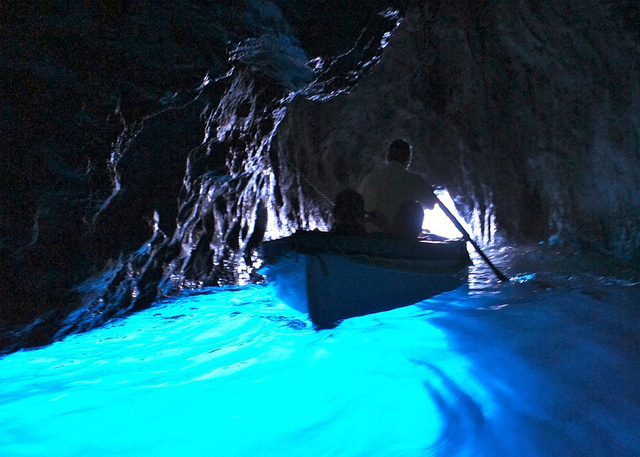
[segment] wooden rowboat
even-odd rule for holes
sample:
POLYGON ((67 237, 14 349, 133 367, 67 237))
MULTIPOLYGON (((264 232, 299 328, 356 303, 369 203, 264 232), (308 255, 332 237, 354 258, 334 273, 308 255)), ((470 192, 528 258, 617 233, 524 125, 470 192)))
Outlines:
POLYGON ((308 313, 316 328, 331 328, 344 319, 388 310, 413 304, 461 286, 467 281, 468 267, 471 264, 464 239, 444 239, 419 241, 384 238, 337 235, 319 231, 309 232, 301 231, 285 238, 264 242, 261 247, 261 254, 264 264, 260 271, 275 289, 276 294, 284 303, 301 312, 308 313))

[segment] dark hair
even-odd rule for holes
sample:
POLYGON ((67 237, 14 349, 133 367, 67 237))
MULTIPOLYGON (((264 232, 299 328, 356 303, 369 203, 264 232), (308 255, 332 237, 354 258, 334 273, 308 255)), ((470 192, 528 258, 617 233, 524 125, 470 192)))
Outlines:
POLYGON ((411 156, 411 152, 410 145, 405 141, 401 139, 396 139, 389 145, 386 157, 386 162, 396 161, 405 164, 409 162, 411 156))
POLYGON ((347 235, 366 235, 366 231, 364 225, 365 210, 363 197, 356 191, 352 189, 345 189, 339 193, 336 197, 335 205, 333 211, 333 221, 332 232, 336 234, 347 235))
POLYGON ((355 190, 349 188, 340 192, 336 197, 334 209, 334 215, 345 217, 364 217, 365 210, 364 209, 364 201, 362 196, 355 190))

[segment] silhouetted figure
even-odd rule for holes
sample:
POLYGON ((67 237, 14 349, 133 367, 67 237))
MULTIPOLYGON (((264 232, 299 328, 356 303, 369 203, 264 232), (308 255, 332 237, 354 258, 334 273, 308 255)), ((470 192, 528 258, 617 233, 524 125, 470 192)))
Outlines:
POLYGON ((364 227, 365 214, 364 205, 364 201, 361 195, 353 189, 345 189, 339 193, 336 197, 335 205, 333 209, 333 224, 331 232, 335 234, 346 235, 352 235, 365 236, 367 233, 364 227))
POLYGON ((424 211, 420 203, 416 201, 407 201, 401 205, 394 219, 391 231, 392 237, 400 239, 417 239, 421 233, 424 216, 424 211))
POLYGON ((411 146, 405 141, 397 138, 389 146, 386 155, 386 165, 379 169, 372 172, 365 177, 360 185, 358 190, 364 199, 366 212, 378 216, 372 219, 367 219, 366 229, 368 233, 383 232, 393 235, 396 216, 401 206, 406 202, 419 202, 423 209, 432 209, 437 201, 431 187, 420 175, 407 171, 411 158, 411 146))

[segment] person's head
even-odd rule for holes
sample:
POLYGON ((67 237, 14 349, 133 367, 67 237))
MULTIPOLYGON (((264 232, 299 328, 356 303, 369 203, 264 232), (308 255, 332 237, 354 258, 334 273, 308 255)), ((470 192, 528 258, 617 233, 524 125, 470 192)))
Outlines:
POLYGON ((386 155, 386 159, 387 163, 394 161, 396 161, 402 164, 406 167, 409 163, 411 158, 411 149, 409 144, 405 141, 401 139, 395 139, 389 146, 386 155))
POLYGON ((365 214, 365 209, 363 197, 356 191, 352 189, 345 189, 336 196, 335 205, 333 211, 334 227, 363 227, 365 214))
POLYGON ((401 205, 394 219, 392 230, 395 237, 403 239, 416 239, 422 230, 422 225, 424 217, 424 212, 420 203, 416 201, 407 201, 401 205))

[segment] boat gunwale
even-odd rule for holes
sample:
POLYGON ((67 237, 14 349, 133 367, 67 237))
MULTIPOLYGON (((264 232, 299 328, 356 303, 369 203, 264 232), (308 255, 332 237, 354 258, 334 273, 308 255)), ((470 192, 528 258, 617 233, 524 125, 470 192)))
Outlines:
POLYGON ((260 253, 266 264, 273 264, 282 256, 292 252, 311 255, 316 254, 331 254, 351 256, 363 256, 374 258, 399 260, 446 261, 457 259, 461 268, 471 264, 466 245, 466 241, 462 239, 426 240, 399 240, 391 238, 337 235, 328 232, 312 231, 298 231, 292 235, 282 238, 263 242, 260 248, 260 253))

